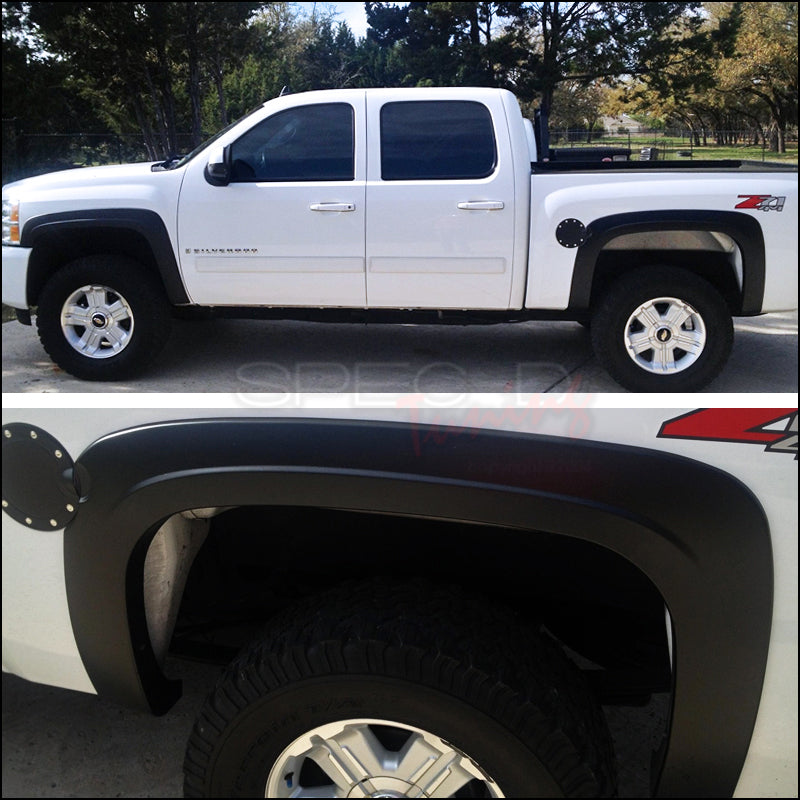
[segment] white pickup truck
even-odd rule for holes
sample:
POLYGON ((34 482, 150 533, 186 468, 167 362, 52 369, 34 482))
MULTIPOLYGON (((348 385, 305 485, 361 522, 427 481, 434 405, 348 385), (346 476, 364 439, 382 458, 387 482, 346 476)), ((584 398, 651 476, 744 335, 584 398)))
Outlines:
MULTIPOLYGON (((507 797, 612 796, 619 773, 651 776, 653 794, 663 797, 797 797, 797 409, 600 409, 598 408, 435 409, 266 413, 259 409, 3 408, 2 669, 29 680, 99 695, 98 714, 118 715, 111 702, 162 715, 178 701, 187 669, 180 655, 228 665, 200 711, 185 754, 185 794, 212 797, 507 797), (626 705, 645 703, 654 692, 665 710, 653 747, 613 748, 606 723, 626 705)), ((24 763, 38 766, 26 737, 24 763)))
POLYGON ((3 299, 28 324, 35 306, 42 345, 61 367, 82 379, 121 379, 141 368, 166 343, 172 311, 180 307, 210 307, 222 312, 280 318, 454 323, 571 319, 591 324, 593 347, 601 363, 622 386, 635 391, 692 391, 707 385, 723 367, 732 346, 732 318, 797 308, 797 172, 730 162, 566 162, 537 160, 535 134, 513 95, 501 89, 430 88, 321 91, 285 96, 269 101, 189 155, 164 162, 66 171, 23 180, 3 187, 3 299))

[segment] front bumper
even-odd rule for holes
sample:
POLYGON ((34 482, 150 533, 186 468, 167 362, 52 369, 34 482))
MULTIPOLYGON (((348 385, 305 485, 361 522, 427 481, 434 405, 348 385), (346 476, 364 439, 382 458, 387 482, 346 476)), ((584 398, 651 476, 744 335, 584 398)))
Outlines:
POLYGON ((27 295, 27 278, 28 262, 32 249, 18 246, 11 246, 3 245, 2 250, 2 302, 6 305, 18 309, 27 310, 29 307, 27 295))

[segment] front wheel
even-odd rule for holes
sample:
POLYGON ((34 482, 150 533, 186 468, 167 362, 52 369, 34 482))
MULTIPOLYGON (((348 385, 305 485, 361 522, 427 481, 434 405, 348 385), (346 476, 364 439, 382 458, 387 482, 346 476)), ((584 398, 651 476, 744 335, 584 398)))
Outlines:
POLYGON ((184 790, 189 797, 516 797, 607 796, 615 791, 613 755, 605 722, 581 675, 550 640, 462 593, 420 585, 370 582, 332 593, 283 617, 228 668, 200 713, 187 747, 184 790))
POLYGON ((692 392, 704 388, 719 374, 729 357, 733 340, 733 323, 728 306, 718 291, 706 281, 686 270, 670 267, 648 267, 625 274, 608 288, 592 318, 592 344, 598 359, 613 378, 626 389, 645 392, 692 392))
POLYGON ((37 326, 42 345, 54 361, 65 370, 76 377, 87 380, 114 380, 126 378, 140 371, 161 349, 168 339, 170 328, 169 306, 159 283, 142 265, 131 259, 119 256, 94 255, 77 259, 57 271, 44 286, 38 301, 37 326))

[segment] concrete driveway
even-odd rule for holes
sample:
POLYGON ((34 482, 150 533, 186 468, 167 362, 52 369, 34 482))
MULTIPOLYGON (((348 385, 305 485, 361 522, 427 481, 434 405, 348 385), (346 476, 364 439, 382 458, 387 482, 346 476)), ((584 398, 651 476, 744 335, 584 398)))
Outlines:
MULTIPOLYGON (((35 329, 11 322, 2 325, 3 393, 52 392, 169 392, 274 393, 288 400, 300 393, 353 393, 365 398, 381 393, 446 393, 469 404, 470 393, 623 392, 592 356, 587 330, 570 322, 532 322, 486 326, 368 325, 221 319, 195 322, 176 321, 168 344, 147 372, 135 380, 103 383, 79 381, 55 366, 40 345, 35 329)), ((798 392, 798 314, 790 312, 736 320, 733 354, 724 371, 705 391, 715 393, 798 392)))

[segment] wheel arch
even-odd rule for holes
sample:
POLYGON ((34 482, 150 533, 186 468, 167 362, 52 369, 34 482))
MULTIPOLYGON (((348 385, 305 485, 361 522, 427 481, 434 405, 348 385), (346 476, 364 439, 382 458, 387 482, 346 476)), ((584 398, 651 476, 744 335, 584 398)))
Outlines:
POLYGON ((658 587, 670 610, 675 645, 674 710, 659 792, 665 796, 731 794, 746 754, 758 706, 770 633, 772 594, 772 561, 769 529, 759 503, 743 485, 726 474, 695 461, 640 448, 486 430, 454 429, 441 438, 425 426, 377 422, 275 419, 218 419, 150 425, 106 436, 89 447, 75 462, 83 502, 64 535, 67 596, 79 650, 99 695, 162 713, 177 699, 179 688, 164 678, 153 655, 144 617, 141 580, 146 549, 162 521, 178 511, 214 505, 313 505, 465 521, 515 529, 542 531, 594 542, 633 562, 658 587), (697 498, 676 504, 673 497, 697 498))
MULTIPOLYGON (((585 241, 576 252, 569 302, 570 309, 584 310, 590 307, 609 280, 641 264, 617 256, 618 251, 610 252, 610 246, 624 238, 644 234, 675 235, 690 232, 717 233, 729 238, 735 245, 734 263, 713 265, 712 269, 702 269, 700 253, 709 252, 700 249, 685 255, 684 260, 675 264, 696 272, 714 285, 726 299, 734 315, 757 315, 763 306, 766 270, 764 235, 758 221, 743 213, 730 211, 665 210, 622 213, 599 218, 587 225, 585 241)), ((656 246, 640 252, 653 253, 651 263, 660 263, 659 255, 667 254, 668 262, 671 248, 666 249, 656 246)))
POLYGON ((189 303, 181 278, 166 226, 158 213, 149 210, 120 208, 65 212, 44 215, 33 218, 26 223, 21 234, 21 245, 32 248, 26 287, 28 302, 34 306, 42 288, 48 279, 62 264, 82 256, 99 254, 122 255, 134 258, 159 277, 168 298, 173 305, 189 303))

